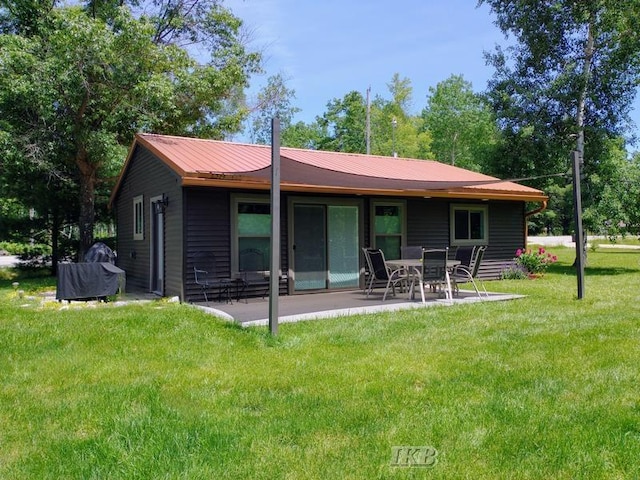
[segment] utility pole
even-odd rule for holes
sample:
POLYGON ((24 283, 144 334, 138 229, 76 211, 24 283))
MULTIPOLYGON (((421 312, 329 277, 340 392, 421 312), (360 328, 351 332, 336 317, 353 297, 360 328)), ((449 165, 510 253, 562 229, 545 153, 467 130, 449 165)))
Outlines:
POLYGON ((392 139, 393 153, 393 157, 395 158, 397 157, 396 144, 396 133, 397 121, 396 117, 393 117, 392 122, 392 139))
POLYGON ((269 303, 269 329, 271 334, 275 336, 278 332, 278 317, 280 269, 280 122, 278 117, 272 119, 272 132, 271 145, 272 149, 271 176, 271 251, 270 274, 269 303))
POLYGON ((581 300, 584 296, 584 236, 582 222, 582 217, 580 175, 580 170, 582 162, 582 158, 579 151, 572 151, 573 185, 574 213, 575 229, 576 260, 575 263, 577 275, 577 298, 581 300))
POLYGON ((370 95, 371 87, 369 86, 366 91, 366 134, 365 132, 366 138, 366 154, 370 156, 370 137, 371 133, 370 126, 370 95))

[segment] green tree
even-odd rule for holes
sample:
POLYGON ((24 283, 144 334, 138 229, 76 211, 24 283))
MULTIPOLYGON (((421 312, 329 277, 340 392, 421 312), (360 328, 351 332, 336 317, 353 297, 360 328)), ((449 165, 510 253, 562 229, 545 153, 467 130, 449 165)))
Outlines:
POLYGON ((355 91, 350 92, 341 99, 334 99, 327 103, 327 111, 310 123, 299 122, 283 130, 283 145, 333 151, 339 151, 364 154, 367 150, 367 114, 370 121, 370 153, 376 155, 392 156, 395 151, 398 156, 425 159, 433 157, 430 150, 431 136, 422 126, 422 119, 411 114, 410 110, 412 102, 412 87, 410 81, 395 74, 387 85, 391 100, 377 94, 369 106, 362 93, 355 91))
POLYGON ((515 43, 504 51, 499 46, 493 54, 487 54, 487 61, 497 69, 489 85, 489 95, 506 141, 496 158, 502 159, 494 164, 496 170, 509 169, 518 176, 559 172, 567 167, 570 151, 575 149, 583 153, 587 169, 598 162, 589 150, 590 145, 603 141, 592 137, 601 136, 615 137, 624 131, 635 92, 640 71, 640 4, 621 0, 605 0, 577 2, 570 0, 543 2, 532 0, 480 0, 479 4, 488 4, 497 17, 497 24, 504 33, 513 36, 515 43), (584 139, 585 128, 592 138, 584 139))
POLYGON ((322 129, 316 121, 307 124, 304 122, 300 121, 289 125, 286 128, 282 130, 282 146, 307 149, 319 149, 322 140, 326 138, 326 131, 322 129))
POLYGON ((295 97, 295 91, 288 88, 282 75, 278 74, 268 78, 267 85, 258 93, 256 105, 250 116, 250 134, 252 142, 260 144, 270 144, 271 140, 271 120, 275 117, 280 118, 280 127, 283 132, 290 126, 293 116, 301 110, 291 104, 295 97))
POLYGON ((351 91, 341 99, 334 99, 328 102, 326 111, 321 117, 317 117, 316 121, 322 130, 326 132, 326 136, 320 140, 318 148, 322 150, 353 153, 366 153, 366 101, 360 92, 351 91))
MULTIPOLYGON (((591 200, 599 196, 602 185, 592 181, 598 174, 603 160, 608 154, 608 139, 614 139, 624 133, 640 74, 640 3, 621 0, 607 0, 576 2, 572 0, 545 1, 523 0, 480 0, 479 4, 488 4, 497 17, 497 24, 504 33, 512 36, 515 42, 505 50, 498 48, 486 57, 496 70, 489 84, 488 96, 496 113, 502 133, 502 140, 491 166, 494 173, 511 178, 560 173, 567 170, 571 151, 578 150, 584 160, 585 184, 583 188, 586 208, 591 200)), ((550 181, 542 179, 533 185, 544 188, 550 181)))
POLYGON ((497 138, 497 128, 490 108, 479 94, 473 92, 471 83, 464 80, 461 75, 452 75, 446 80, 437 84, 435 88, 430 86, 427 107, 421 112, 425 128, 431 133, 432 139, 431 148, 438 161, 477 171, 483 170, 485 159, 495 146, 497 138))
POLYGON ((378 95, 374 99, 371 109, 371 153, 379 155, 391 155, 395 152, 400 157, 426 159, 433 158, 430 148, 431 142, 431 134, 423 128, 423 120, 419 117, 412 115, 411 110, 413 103, 413 88, 409 79, 400 77, 396 72, 387 86, 392 98, 388 100, 378 95))
MULTIPOLYGON (((93 244, 93 230, 96 214, 96 197, 102 187, 107 191, 136 130, 219 138, 239 130, 246 111, 236 108, 249 76, 259 69, 260 55, 247 51, 242 43, 241 22, 215 0, 119 1, 88 1, 76 6, 57 6, 57 2, 31 2, 27 0, 2 0, 0 6, 0 57, 0 128, 5 134, 5 151, 20 152, 20 162, 32 173, 56 170, 66 184, 72 183, 78 199, 79 258, 93 244), (205 49, 211 58, 202 64, 184 48, 205 49)), ((33 181, 43 181, 43 176, 33 174, 33 181)), ((99 194, 98 200, 105 203, 106 197, 99 194)))
POLYGON ((595 186, 597 197, 592 199, 590 206, 584 211, 584 224, 592 231, 614 237, 631 233, 636 235, 640 234, 640 155, 636 154, 633 158, 628 159, 624 147, 624 140, 620 138, 611 141, 610 156, 601 159, 599 172, 591 176, 590 183, 595 186))

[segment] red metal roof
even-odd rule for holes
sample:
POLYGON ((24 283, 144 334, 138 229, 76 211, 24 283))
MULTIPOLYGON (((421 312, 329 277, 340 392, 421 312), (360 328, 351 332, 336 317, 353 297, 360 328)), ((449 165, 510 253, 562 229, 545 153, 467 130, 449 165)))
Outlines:
MULTIPOLYGON (((533 201, 543 201, 547 199, 542 191, 435 161, 309 150, 281 147, 280 154, 282 160, 281 171, 281 187, 283 191, 305 191, 389 195, 434 196, 464 198, 500 198, 533 201)), ((271 157, 271 146, 256 145, 152 134, 138 134, 122 172, 122 177, 136 145, 147 148, 165 162, 183 178, 183 185, 204 185, 262 189, 269 188, 271 157)), ((118 180, 112 200, 121 181, 118 180)))

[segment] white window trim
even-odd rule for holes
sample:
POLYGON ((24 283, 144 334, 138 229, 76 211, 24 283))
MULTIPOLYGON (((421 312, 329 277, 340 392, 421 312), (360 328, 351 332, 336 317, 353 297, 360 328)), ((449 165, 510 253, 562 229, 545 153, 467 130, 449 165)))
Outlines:
POLYGON ((488 205, 468 204, 452 204, 450 207, 450 246, 457 246, 480 245, 488 245, 489 241, 489 232, 488 228, 489 224, 488 217, 488 205), (470 211, 479 211, 483 213, 483 227, 484 237, 479 239, 455 239, 455 212, 459 210, 470 211))
POLYGON ((401 222, 400 245, 405 246, 406 245, 407 231, 406 224, 407 226, 407 212, 406 201, 400 200, 389 200, 377 199, 371 201, 370 206, 370 246, 373 248, 377 248, 376 244, 375 219, 375 211, 377 206, 396 206, 400 208, 401 222))
POLYGON ((243 203, 271 204, 270 196, 245 194, 243 195, 231 195, 231 214, 230 218, 231 224, 231 272, 239 272, 239 249, 238 226, 238 204, 243 203))
POLYGON ((133 198, 133 240, 144 240, 145 221, 144 208, 144 195, 139 195, 133 198), (140 217, 140 230, 138 230, 138 217, 140 217))

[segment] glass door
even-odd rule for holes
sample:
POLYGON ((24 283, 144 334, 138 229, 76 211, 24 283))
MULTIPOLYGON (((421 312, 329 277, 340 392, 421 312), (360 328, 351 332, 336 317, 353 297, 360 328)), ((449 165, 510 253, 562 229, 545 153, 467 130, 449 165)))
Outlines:
POLYGON ((295 277, 294 289, 298 291, 305 290, 323 289, 327 288, 326 245, 326 229, 325 206, 312 204, 294 204, 294 239, 293 246, 295 277))
POLYGON ((329 288, 338 288, 359 287, 359 261, 358 206, 350 206, 328 205, 328 240, 329 250, 328 255, 329 261, 328 272, 329 288))
POLYGON ((294 290, 298 291, 323 289, 354 288, 359 287, 359 207, 355 205, 336 205, 319 203, 293 203, 293 250, 294 290))

